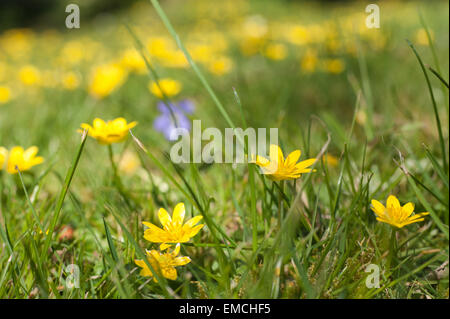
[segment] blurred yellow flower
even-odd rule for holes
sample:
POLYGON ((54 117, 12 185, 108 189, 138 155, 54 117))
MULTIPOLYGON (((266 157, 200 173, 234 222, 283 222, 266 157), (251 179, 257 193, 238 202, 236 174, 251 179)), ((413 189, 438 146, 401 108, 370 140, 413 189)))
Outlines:
POLYGON ((261 38, 265 37, 268 33, 269 29, 268 28, 267 20, 262 16, 258 15, 254 15, 246 18, 243 25, 241 30, 244 34, 246 37, 253 38, 261 38))
MULTIPOLYGON (((92 126, 88 124, 84 123, 81 124, 81 128, 88 130, 88 135, 96 139, 100 144, 108 144, 117 143, 123 141, 127 136, 129 130, 137 125, 135 121, 128 123, 124 118, 120 117, 110 121, 106 122, 99 118, 95 118, 92 126)), ((78 130, 78 132, 82 133, 82 130, 78 130)))
POLYGON ((210 62, 214 53, 215 53, 213 47, 209 45, 203 44, 193 44, 188 47, 188 50, 191 55, 191 56, 194 61, 198 61, 204 63, 210 62))
POLYGON ((284 60, 287 55, 287 50, 285 45, 278 43, 276 44, 271 44, 266 47, 264 53, 264 55, 270 59, 275 60, 284 60))
POLYGON ((0 147, 0 169, 1 171, 6 161, 8 153, 7 149, 3 147, 0 147))
POLYGON ((181 90, 181 84, 179 81, 168 78, 164 78, 166 79, 160 79, 158 82, 152 81, 149 84, 149 89, 152 94, 153 94, 157 97, 162 99, 163 97, 163 92, 166 97, 171 97, 177 95, 181 90))
POLYGON ((259 15, 254 15, 246 18, 242 27, 237 30, 238 36, 242 38, 240 42, 240 49, 243 54, 248 56, 256 54, 260 52, 267 40, 269 34, 269 30, 267 22, 265 18, 259 15))
POLYGON ((9 174, 17 174, 19 169, 20 173, 26 171, 34 166, 40 164, 44 161, 44 157, 36 156, 38 152, 38 147, 34 146, 30 147, 25 150, 19 146, 14 146, 9 152, 5 147, 0 147, 0 169, 4 168, 9 174), (17 171, 16 166, 18 169, 17 171))
POLYGON ((340 73, 344 70, 345 66, 342 60, 340 59, 327 59, 323 61, 324 68, 327 72, 335 74, 339 74, 340 73))
POLYGON ((318 59, 316 51, 311 49, 308 49, 304 55, 301 60, 301 69, 306 72, 314 72, 316 69, 318 63, 318 59))
POLYGON ((71 71, 64 74, 63 74, 61 82, 62 82, 63 89, 64 88, 68 90, 73 90, 77 88, 79 86, 80 82, 79 76, 74 72, 71 71))
MULTIPOLYGON (((177 272, 175 267, 184 265, 188 264, 192 260, 188 257, 184 256, 178 256, 180 250, 180 246, 181 245, 177 244, 173 251, 169 251, 165 253, 162 253, 156 250, 146 251, 147 259, 154 271, 166 278, 172 280, 177 280, 177 272)), ((156 283, 157 280, 150 269, 147 265, 144 260, 135 260, 135 264, 142 268, 139 275, 149 277, 154 277, 153 279, 156 283)))
POLYGON ((170 243, 182 243, 187 242, 199 232, 204 225, 203 224, 195 225, 202 219, 202 215, 198 215, 190 219, 185 223, 183 224, 185 213, 185 207, 184 203, 178 203, 174 209, 172 219, 164 208, 160 208, 158 212, 158 216, 163 228, 162 229, 149 222, 143 222, 143 224, 149 228, 144 233, 144 238, 149 241, 155 243, 162 243, 159 248, 162 250, 168 248, 170 243))
POLYGON ((414 204, 409 202, 403 206, 401 206, 399 201, 394 195, 390 195, 387 200, 386 207, 377 200, 371 200, 372 205, 371 208, 375 214, 378 221, 386 223, 396 227, 401 228, 407 225, 424 220, 423 216, 430 214, 428 212, 424 212, 417 214, 412 215, 414 211, 414 204))
POLYGON ((6 31, 1 35, 0 40, 0 47, 6 51, 13 59, 20 59, 27 55, 30 51, 32 47, 32 42, 34 38, 34 34, 32 30, 28 29, 11 29, 6 31))
POLYGON ((287 33, 287 40, 294 44, 298 45, 302 45, 306 44, 311 41, 311 36, 308 30, 305 26, 299 25, 295 25, 290 28, 289 29, 287 33))
POLYGON ((28 86, 31 86, 40 84, 41 80, 41 75, 39 70, 33 66, 31 65, 27 65, 20 68, 19 73, 19 78, 22 83, 28 86))
POLYGON ((130 151, 126 151, 120 158, 118 166, 118 169, 122 172, 128 175, 132 175, 140 166, 140 161, 138 157, 135 153, 130 151))
POLYGON ((144 60, 141 55, 137 50, 133 49, 127 49, 122 53, 121 62, 122 65, 129 70, 132 71, 139 73, 144 73, 146 69, 146 65, 144 60))
POLYGON ((173 44, 169 39, 162 37, 153 37, 155 38, 150 38, 147 42, 147 48, 151 56, 154 56, 159 57, 163 56, 168 52, 174 50, 174 48, 173 44))
POLYGON ((327 39, 326 46, 328 51, 332 53, 337 53, 341 47, 342 45, 341 41, 339 40, 335 37, 331 37, 327 39))
POLYGON ((256 161, 252 155, 252 162, 259 166, 264 174, 274 181, 298 179, 303 173, 308 173, 312 171, 310 167, 317 160, 313 158, 297 163, 301 155, 301 150, 296 150, 289 154, 285 160, 281 149, 279 146, 272 144, 269 151, 270 160, 260 156, 256 156, 256 161))
MULTIPOLYGON (((417 44, 425 46, 429 46, 429 43, 427 34, 425 29, 423 28, 422 28, 418 30, 417 31, 415 35, 415 40, 417 44)), ((431 30, 429 30, 431 40, 433 41, 434 39, 434 32, 431 30)))
POLYGON ((0 104, 3 104, 9 102, 11 98, 11 91, 9 87, 0 85, 0 104))
POLYGON ((338 158, 330 154, 328 154, 323 157, 324 164, 325 163, 333 167, 336 167, 338 164, 338 158))
POLYGON ((68 41, 64 46, 61 51, 60 60, 63 64, 64 65, 73 65, 77 64, 82 61, 85 55, 86 50, 86 46, 83 42, 79 41, 68 41))
POLYGON ((231 70, 233 63, 231 59, 227 57, 223 56, 213 60, 209 65, 208 68, 210 72, 218 76, 223 75, 227 73, 231 70))
POLYGON ((177 51, 169 51, 160 56, 159 59, 162 65, 166 67, 177 68, 185 68, 190 65, 189 64, 189 63, 185 56, 183 52, 179 50, 175 50, 177 51))
POLYGON ((102 98, 109 95, 117 88, 123 83, 127 75, 124 69, 119 65, 115 63, 105 64, 106 65, 97 66, 93 71, 91 76, 91 80, 89 86, 89 93, 98 98, 102 98))

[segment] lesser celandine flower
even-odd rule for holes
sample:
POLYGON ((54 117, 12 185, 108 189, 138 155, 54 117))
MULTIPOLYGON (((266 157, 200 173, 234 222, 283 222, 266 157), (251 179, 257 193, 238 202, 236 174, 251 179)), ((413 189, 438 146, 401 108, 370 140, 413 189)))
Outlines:
MULTIPOLYGON (((88 135, 96 139, 100 144, 104 144, 108 145, 114 143, 122 142, 127 136, 129 130, 137 125, 137 122, 135 121, 128 123, 124 118, 120 117, 110 121, 106 122, 99 118, 95 118, 92 126, 86 123, 81 123, 81 128, 88 130, 88 135)), ((79 130, 80 134, 83 131, 79 130)))
POLYGON ((150 82, 149 87, 150 92, 156 96, 157 97, 162 99, 164 95, 168 97, 171 97, 176 95, 180 92, 181 88, 181 83, 178 81, 172 79, 166 78, 164 79, 159 79, 158 83, 154 81, 150 82))
POLYGON ((303 173, 308 173, 312 171, 310 167, 317 160, 313 158, 297 163, 301 155, 301 150, 296 150, 291 153, 284 159, 283 153, 280 147, 272 144, 269 152, 270 159, 267 159, 261 156, 256 156, 256 160, 251 161, 261 168, 264 174, 274 181, 298 179, 303 173))
POLYGON ((41 74, 39 70, 33 66, 31 65, 27 65, 20 68, 19 73, 19 77, 22 83, 28 86, 31 86, 40 84, 41 80, 41 74))
POLYGON ((9 102, 11 98, 11 91, 9 87, 0 85, 0 104, 3 104, 9 102))
POLYGON ((345 66, 342 60, 340 59, 327 59, 323 61, 323 66, 325 70, 326 71, 330 73, 337 74, 342 73, 345 67, 345 66))
MULTIPOLYGON (((177 244, 173 251, 168 251, 164 253, 156 250, 146 251, 147 257, 150 264, 154 271, 168 279, 173 280, 177 280, 177 271, 175 267, 184 265, 188 264, 192 260, 188 257, 184 256, 177 256, 180 250, 180 246, 181 245, 177 244)), ((151 270, 147 265, 144 260, 135 260, 136 265, 143 268, 142 269, 139 275, 149 277, 153 277, 154 281, 157 282, 157 280, 151 270)))
POLYGON ((162 229, 149 222, 143 222, 143 224, 149 228, 144 233, 144 238, 149 241, 155 243, 161 243, 160 249, 163 250, 169 247, 171 243, 182 243, 187 242, 198 233, 204 224, 196 225, 202 218, 201 214, 190 219, 185 223, 183 224, 185 213, 185 206, 183 202, 176 205, 171 218, 165 208, 159 208, 158 215, 160 221, 164 228, 162 229))
POLYGON ((4 147, 0 147, 0 171, 3 168, 4 164, 6 161, 7 156, 8 152, 4 147))
POLYGON ((61 81, 61 83, 64 89, 70 90, 74 90, 75 89, 79 86, 80 82, 79 76, 74 72, 70 71, 68 72, 63 74, 61 81))
POLYGON ((224 56, 212 60, 208 65, 208 67, 209 71, 215 75, 216 75, 220 76, 230 72, 231 68, 232 70, 233 63, 231 59, 225 56, 224 56))
POLYGON ((148 52, 149 51, 150 55, 158 57, 162 56, 167 52, 175 49, 173 44, 168 38, 162 37, 153 37, 148 40, 147 47, 148 52))
POLYGON ((140 162, 139 158, 134 152, 126 150, 124 153, 120 158, 119 162, 118 163, 118 170, 126 174, 127 175, 133 175, 140 166, 140 162))
POLYGON ((33 146, 25 150, 19 146, 15 146, 9 151, 3 147, 0 147, 0 169, 4 168, 9 174, 17 174, 19 169, 20 173, 30 169, 34 166, 40 164, 44 161, 44 158, 40 156, 36 156, 38 152, 38 147, 33 146))
POLYGON ((300 64, 301 62, 301 67, 302 71, 309 73, 315 71, 319 60, 318 59, 317 54, 314 50, 308 49, 302 58, 300 64))
POLYGON ((146 66, 145 61, 137 50, 133 49, 128 49, 123 52, 121 60, 121 64, 126 68, 132 71, 139 73, 144 73, 146 69, 146 66))
POLYGON ((123 83, 127 76, 127 72, 122 68, 120 64, 116 63, 111 63, 98 66, 93 69, 89 86, 89 93, 97 98, 103 98, 109 95, 123 83))
MULTIPOLYGON (((415 35, 415 42, 419 44, 419 45, 428 46, 429 46, 428 36, 426 30, 422 28, 418 30, 417 31, 415 35)), ((428 30, 430 37, 433 42, 434 39, 434 33, 432 30, 428 30)))
POLYGON ((270 44, 265 48, 264 55, 268 58, 274 60, 282 60, 286 58, 287 52, 286 46, 280 43, 276 43, 274 44, 270 44))
POLYGON ((329 166, 336 167, 338 164, 339 159, 335 156, 330 154, 326 154, 328 155, 323 156, 323 162, 329 165, 329 166))
POLYGON ((389 224, 398 228, 401 228, 407 225, 424 220, 423 216, 428 215, 428 212, 424 212, 417 214, 413 215, 414 209, 414 204, 410 202, 401 207, 399 200, 393 195, 390 195, 387 200, 386 207, 377 200, 372 200, 372 206, 371 208, 376 215, 376 219, 381 222, 389 224))

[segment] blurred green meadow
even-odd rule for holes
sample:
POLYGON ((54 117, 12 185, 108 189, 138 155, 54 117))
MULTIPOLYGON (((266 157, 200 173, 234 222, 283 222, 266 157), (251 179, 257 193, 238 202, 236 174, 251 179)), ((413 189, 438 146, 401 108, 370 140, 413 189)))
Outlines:
POLYGON ((19 173, 7 171, 8 156, 0 157, 0 248, 0 298, 448 298, 449 203, 448 152, 449 1, 380 1, 380 28, 367 28, 366 1, 320 2, 249 0, 212 1, 204 0, 160 0, 162 11, 155 1, 136 1, 127 8, 97 14, 84 21, 82 5, 80 29, 64 28, 65 11, 61 10, 58 27, 29 26, 6 29, 0 34, 0 148, 37 146, 44 161, 19 173), (236 127, 278 128, 280 145, 285 155, 300 148, 301 160, 317 158, 313 171, 293 181, 278 183, 259 173, 255 164, 173 164, 168 156, 173 143, 153 123, 163 115, 157 104, 162 100, 151 84, 157 79, 168 79, 167 102, 190 101, 194 108, 187 116, 188 120, 202 120, 202 127, 230 128, 221 106, 236 127), (142 275, 134 260, 143 258, 145 248, 157 250, 159 245, 144 239, 144 220, 159 226, 158 209, 165 208, 170 215, 179 202, 186 204, 186 218, 202 214, 204 227, 188 242, 181 245, 181 255, 190 257, 190 263, 179 267, 176 281, 160 275, 157 282, 142 275), (393 231, 394 227, 377 220, 371 208, 372 198, 384 203, 391 193, 403 204, 413 202, 416 213, 430 212, 423 220, 393 231), (81 123, 92 123, 94 119, 112 120, 121 117, 138 123, 125 141, 105 146, 79 132, 81 123), (367 266, 373 264, 380 268, 379 287, 366 286, 367 266), (71 263, 79 268, 79 287, 72 289, 65 284, 71 263), (193 68, 170 31, 175 31, 197 68, 193 68))

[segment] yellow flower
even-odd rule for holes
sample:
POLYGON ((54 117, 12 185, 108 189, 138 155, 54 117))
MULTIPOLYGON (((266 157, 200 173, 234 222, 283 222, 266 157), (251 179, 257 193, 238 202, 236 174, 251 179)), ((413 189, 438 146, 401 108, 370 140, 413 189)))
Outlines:
POLYGON ((154 38, 148 39, 147 48, 151 56, 154 56, 159 57, 163 56, 168 52, 174 50, 174 48, 173 44, 169 39, 162 37, 158 37, 154 38))
POLYGON ((133 49, 128 49, 123 52, 121 60, 121 64, 126 68, 132 71, 134 71, 140 73, 144 73, 146 69, 146 65, 144 60, 141 55, 137 50, 133 49))
POLYGON ((112 63, 96 67, 93 71, 91 81, 89 87, 89 93, 98 98, 103 98, 109 95, 124 82, 125 78, 127 74, 121 66, 117 64, 112 63))
POLYGON ((135 153, 130 151, 126 151, 121 157, 119 161, 118 168, 120 171, 128 175, 133 175, 136 171, 140 166, 140 162, 139 158, 135 153))
MULTIPOLYGON (((184 256, 177 256, 180 250, 180 246, 181 245, 177 244, 174 250, 170 252, 162 253, 156 250, 146 251, 147 259, 152 267, 154 271, 166 278, 172 280, 177 280, 177 272, 175 267, 184 265, 188 264, 192 260, 188 257, 184 256)), ((140 274, 141 276, 152 277, 154 276, 151 270, 147 265, 144 260, 135 260, 135 264, 140 267, 142 267, 140 274)), ((157 282, 156 278, 152 279, 157 282)))
POLYGON ((0 170, 2 169, 6 161, 8 153, 7 149, 3 148, 5 147, 0 147, 0 170))
POLYGON ((324 67, 326 71, 334 74, 338 74, 342 72, 344 70, 345 66, 342 60, 340 59, 328 59, 324 61, 324 67))
POLYGON ((181 88, 181 83, 178 81, 172 79, 166 78, 165 79, 161 79, 158 81, 159 85, 154 81, 150 82, 149 87, 150 92, 159 98, 163 98, 163 94, 162 94, 161 90, 163 91, 165 96, 169 97, 177 95, 180 92, 181 88))
POLYGON ((338 158, 336 156, 329 154, 328 154, 323 157, 323 162, 328 164, 329 166, 336 167, 338 164, 338 158))
POLYGON ((3 147, 0 147, 0 170, 5 166, 5 170, 10 174, 14 174, 18 173, 18 171, 23 172, 28 170, 34 166, 40 164, 44 161, 44 157, 36 156, 38 152, 38 147, 33 146, 25 150, 22 147, 16 146, 9 151, 3 147), (16 167, 19 169, 17 171, 16 167))
POLYGON ((175 51, 169 51, 158 57, 162 65, 166 67, 175 68, 185 68, 189 66, 189 63, 185 56, 183 52, 179 50, 175 51))
MULTIPOLYGON (((425 46, 429 46, 429 43, 427 34, 425 29, 422 28, 418 30, 417 31, 415 35, 415 41, 420 45, 425 46)), ((432 30, 429 30, 429 32, 432 42, 434 39, 434 34, 432 30)))
POLYGON ((74 72, 68 72, 64 74, 62 78, 62 85, 65 89, 69 90, 73 90, 79 86, 80 81, 78 75, 74 72))
POLYGON ((3 104, 8 102, 11 98, 11 91, 9 87, 0 85, 0 104, 3 104))
POLYGON ((11 29, 4 32, 0 37, 0 47, 14 59, 18 60, 28 55, 31 49, 33 44, 34 34, 32 30, 28 29, 11 29))
POLYGON ((203 224, 195 225, 202 219, 202 215, 195 216, 183 224, 185 213, 185 208, 184 203, 178 203, 175 208, 171 219, 168 213, 164 208, 159 208, 158 215, 160 221, 164 228, 162 229, 149 222, 143 222, 143 224, 149 228, 144 233, 144 238, 149 241, 155 243, 162 243, 159 249, 163 250, 169 247, 168 243, 182 243, 187 242, 199 232, 204 225, 203 224))
POLYGON ((22 83, 28 86, 31 86, 40 84, 41 80, 41 75, 38 69, 37 69, 33 66, 29 65, 26 65, 19 70, 19 77, 22 83))
POLYGON ((224 56, 213 60, 209 65, 208 67, 210 72, 214 74, 219 76, 227 73, 231 70, 233 63, 231 59, 227 57, 224 56))
POLYGON ((68 41, 64 46, 61 51, 60 59, 63 64, 66 65, 73 65, 77 64, 82 61, 85 56, 86 50, 86 45, 82 43, 84 42, 78 41, 68 41))
POLYGON ((278 43, 279 44, 271 44, 266 47, 264 54, 267 57, 273 60, 282 60, 286 57, 287 53, 286 46, 282 44, 278 43))
POLYGON ((192 44, 188 49, 190 53, 192 58, 194 61, 198 61, 203 63, 207 63, 211 61, 211 59, 215 52, 212 46, 205 44, 192 44))
POLYGON ((263 174, 267 175, 271 179, 275 181, 297 179, 304 173, 308 173, 312 171, 310 167, 317 160, 313 158, 297 163, 297 162, 301 155, 301 150, 296 150, 289 154, 285 160, 280 146, 271 144, 269 153, 270 160, 260 156, 256 156, 256 160, 251 160, 257 165, 261 167, 263 174))
POLYGON ((288 30, 287 35, 287 40, 294 44, 298 45, 302 45, 306 44, 311 41, 311 35, 307 28, 305 26, 299 25, 295 25, 288 30))
POLYGON ((308 49, 303 57, 302 56, 301 63, 301 69, 306 72, 314 72, 317 66, 318 62, 318 60, 317 53, 313 50, 308 49))
MULTIPOLYGON (((88 135, 96 139, 100 144, 108 144, 117 143, 123 141, 127 136, 129 130, 137 125, 137 122, 135 121, 128 123, 124 118, 120 117, 110 121, 106 122, 99 118, 95 118, 92 126, 86 123, 81 123, 81 128, 88 130, 88 135)), ((78 130, 78 132, 82 133, 82 130, 78 130)))
POLYGON ((377 200, 371 200, 372 205, 371 209, 376 215, 376 219, 381 222, 387 223, 396 227, 401 228, 407 225, 424 220, 423 216, 430 214, 427 212, 412 215, 414 211, 414 204, 409 202, 403 206, 400 205, 400 203, 396 197, 392 195, 390 195, 387 200, 387 204, 386 207, 377 200))

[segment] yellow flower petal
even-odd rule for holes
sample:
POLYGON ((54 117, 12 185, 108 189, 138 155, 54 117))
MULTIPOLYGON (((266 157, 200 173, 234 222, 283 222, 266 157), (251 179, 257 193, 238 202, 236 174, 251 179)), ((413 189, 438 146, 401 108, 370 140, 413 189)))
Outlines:
POLYGON ((371 209, 379 216, 384 216, 385 212, 386 209, 384 205, 378 201, 373 199, 371 202, 372 206, 371 209))
POLYGON ((182 266, 187 264, 191 262, 191 259, 188 257, 176 257, 174 260, 174 265, 178 266, 182 266))
POLYGON ((296 150, 292 152, 291 152, 287 157, 285 161, 285 166, 290 166, 296 164, 301 155, 301 151, 300 150, 296 150))
POLYGON ((204 226, 204 224, 199 224, 201 225, 198 225, 192 228, 192 229, 189 233, 189 237, 194 237, 204 226))
POLYGON ((270 155, 270 161, 273 163, 284 163, 284 157, 281 148, 277 145, 271 144, 269 153, 270 155))
POLYGON ((393 208, 399 208, 401 207, 399 202, 397 198, 393 195, 390 195, 387 200, 387 202, 386 206, 388 209, 393 208))
POLYGON ((166 278, 172 280, 176 280, 177 278, 177 272, 175 268, 162 268, 162 275, 166 278))
POLYGON ((407 217, 408 217, 413 213, 414 209, 414 204, 409 202, 410 203, 405 204, 402 208, 402 212, 406 218, 407 217))
POLYGON ((160 221, 164 228, 165 230, 167 228, 172 221, 170 216, 167 211, 163 208, 160 208, 158 212, 158 216, 160 221))
POLYGON ((185 208, 184 203, 178 203, 175 207, 173 212, 172 219, 173 223, 174 223, 181 226, 183 224, 185 213, 185 208))
POLYGON ((203 217, 202 215, 198 215, 188 220, 184 225, 184 227, 190 227, 188 228, 192 227, 198 223, 203 217))
POLYGON ((316 160, 315 158, 313 158, 306 160, 302 161, 295 165, 295 166, 298 170, 302 170, 305 169, 310 166, 314 164, 316 160))

